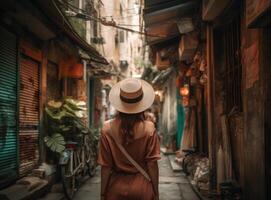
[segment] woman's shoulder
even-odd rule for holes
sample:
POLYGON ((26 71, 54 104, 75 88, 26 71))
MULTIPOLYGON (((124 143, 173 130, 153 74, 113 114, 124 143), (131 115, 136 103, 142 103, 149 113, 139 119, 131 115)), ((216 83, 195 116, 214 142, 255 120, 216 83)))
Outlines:
POLYGON ((111 126, 112 120, 108 120, 104 122, 103 125, 102 129, 101 130, 101 134, 106 135, 108 134, 111 128, 111 126))
POLYGON ((148 120, 145 120, 143 123, 143 125, 145 136, 153 136, 153 133, 154 135, 156 128, 155 130, 155 126, 154 123, 148 120))

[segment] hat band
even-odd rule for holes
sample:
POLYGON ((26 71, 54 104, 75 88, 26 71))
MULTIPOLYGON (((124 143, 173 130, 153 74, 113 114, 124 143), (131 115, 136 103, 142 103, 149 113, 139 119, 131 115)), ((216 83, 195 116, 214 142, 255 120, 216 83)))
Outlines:
POLYGON ((124 97, 120 95, 120 98, 123 102, 128 103, 132 103, 130 104, 135 103, 136 103, 142 100, 143 98, 143 92, 141 95, 137 97, 132 99, 124 97))

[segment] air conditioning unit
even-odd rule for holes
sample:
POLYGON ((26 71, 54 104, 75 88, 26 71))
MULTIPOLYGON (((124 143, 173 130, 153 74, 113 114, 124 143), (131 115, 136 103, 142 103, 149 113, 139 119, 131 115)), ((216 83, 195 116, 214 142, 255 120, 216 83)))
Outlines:
POLYGON ((97 44, 104 44, 105 42, 104 38, 102 37, 92 37, 91 40, 92 43, 97 44))
POLYGON ((187 35, 183 35, 180 41, 179 46, 179 57, 180 61, 183 61, 192 60, 197 49, 198 45, 199 42, 196 34, 189 34, 187 35))
POLYGON ((119 35, 117 34, 115 34, 115 44, 117 45, 119 42, 119 35))
POLYGON ((129 64, 127 60, 120 60, 120 68, 123 69, 127 68, 129 64))

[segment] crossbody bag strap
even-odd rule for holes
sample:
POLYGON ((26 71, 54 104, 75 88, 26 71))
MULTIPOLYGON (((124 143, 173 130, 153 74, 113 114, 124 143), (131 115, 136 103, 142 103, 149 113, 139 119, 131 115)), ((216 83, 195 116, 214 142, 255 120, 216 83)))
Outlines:
POLYGON ((110 135, 112 139, 116 144, 119 149, 123 154, 136 169, 149 181, 151 182, 151 179, 148 173, 134 160, 121 144, 114 138, 112 127, 112 121, 110 121, 110 135))

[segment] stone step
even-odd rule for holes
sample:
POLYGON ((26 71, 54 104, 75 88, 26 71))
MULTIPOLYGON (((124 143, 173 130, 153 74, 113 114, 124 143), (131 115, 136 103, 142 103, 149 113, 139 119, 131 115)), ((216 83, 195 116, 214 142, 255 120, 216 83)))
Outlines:
POLYGON ((175 161, 175 155, 170 155, 168 156, 170 163, 171 167, 174 172, 182 172, 183 170, 181 166, 175 161))
POLYGON ((12 185, 11 186, 0 191, 0 199, 3 200, 28 200, 36 199, 42 196, 48 192, 49 188, 49 186, 48 181, 41 179, 37 177, 32 177, 28 176, 30 177, 25 177, 17 182, 16 184, 12 185))

